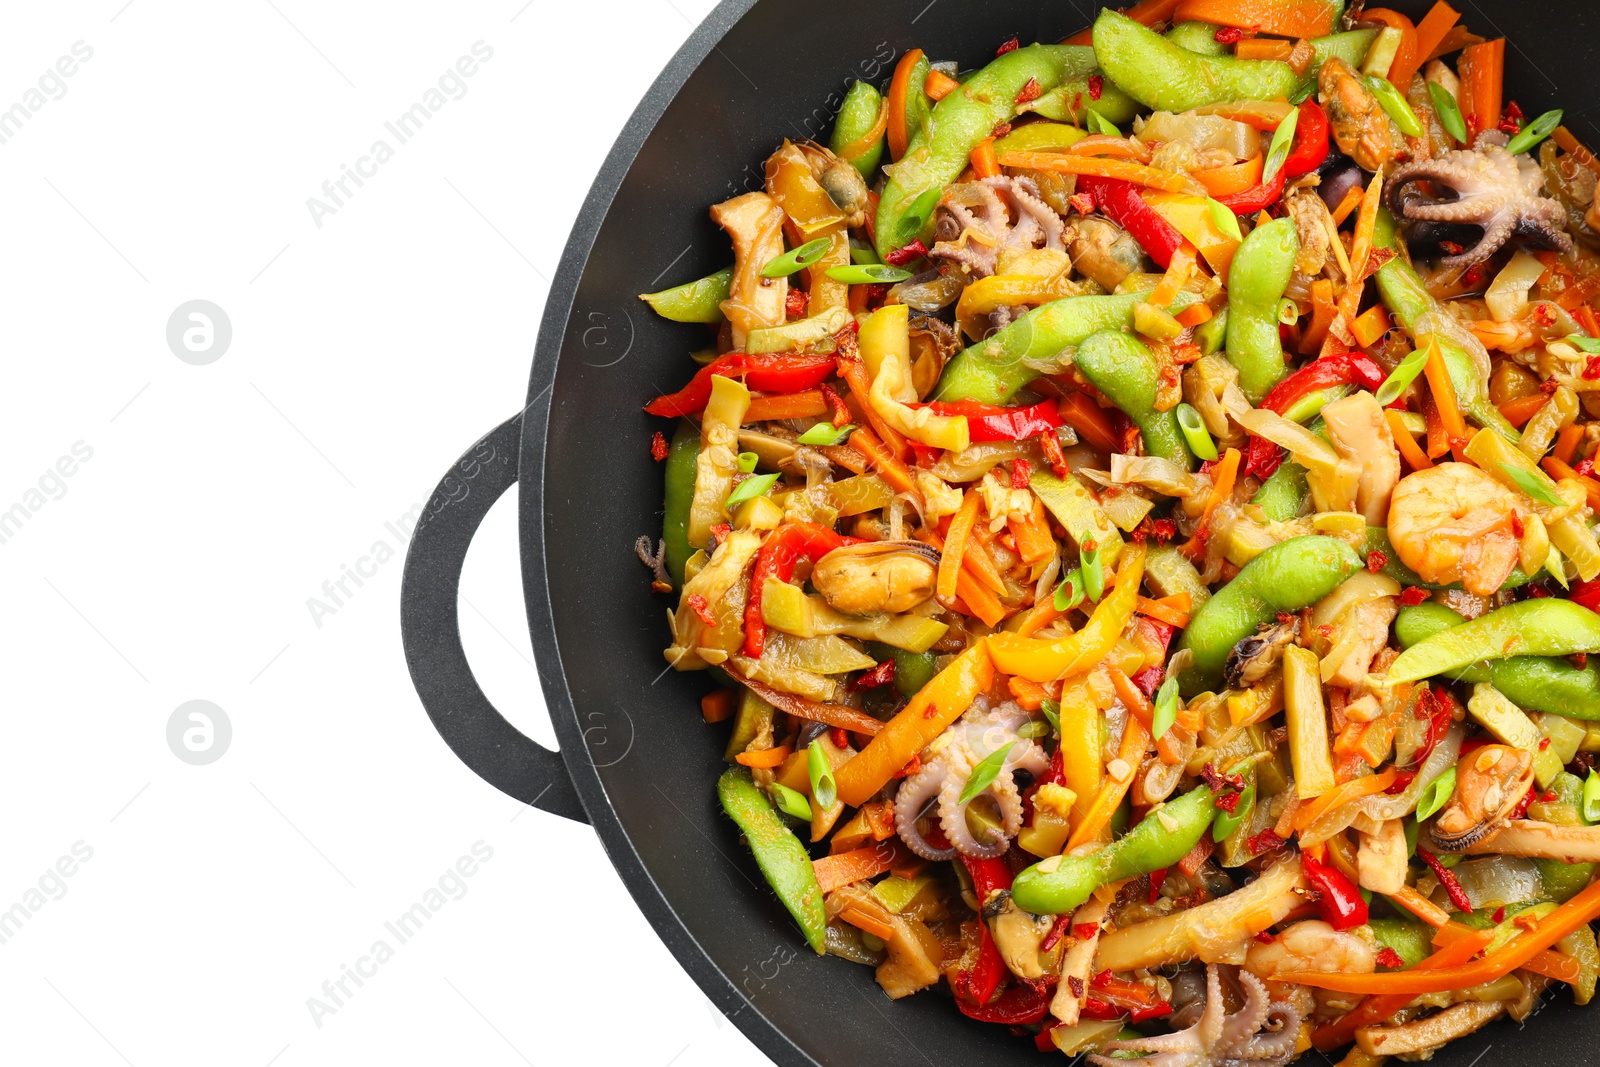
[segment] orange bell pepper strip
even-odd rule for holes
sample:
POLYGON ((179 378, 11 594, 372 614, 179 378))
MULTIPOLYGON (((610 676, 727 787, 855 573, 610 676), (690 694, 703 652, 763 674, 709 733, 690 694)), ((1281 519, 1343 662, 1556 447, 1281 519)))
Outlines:
POLYGON ((791 750, 788 745, 784 745, 762 750, 741 752, 735 756, 736 761, 743 766, 755 768, 773 768, 781 764, 789 755, 791 750))
MULTIPOLYGON (((1352 1041, 1358 1028, 1387 1021, 1414 998, 1407 994, 1389 994, 1369 997, 1354 1009, 1332 1022, 1322 1025, 1312 1032, 1311 1039, 1313 1046, 1326 1053, 1352 1041)), ((1416 969, 1446 967, 1465 963, 1492 940, 1493 931, 1468 931, 1468 936, 1440 949, 1419 963, 1416 969)))
POLYGON ((1407 428, 1400 412, 1391 409, 1384 413, 1388 422, 1398 450, 1405 461, 1412 471, 1427 469, 1432 467, 1432 462, 1417 444, 1407 428))
POLYGON ((827 893, 844 885, 888 871, 907 854, 896 839, 890 839, 850 851, 813 860, 813 869, 822 892, 827 893))
POLYGON ((952 518, 944 542, 935 590, 940 599, 947 601, 957 595, 957 581, 967 546, 982 500, 981 493, 969 489, 963 499, 960 507, 952 518))
POLYGON ((1466 988, 1495 980, 1521 967, 1567 935, 1600 917, 1600 882, 1594 882, 1527 930, 1484 958, 1449 966, 1415 968, 1381 974, 1329 974, 1299 971, 1280 973, 1277 980, 1337 991, 1369 994, 1414 996, 1466 988))
POLYGON ((888 145, 892 159, 898 161, 905 153, 909 138, 907 127, 907 101, 912 70, 923 56, 922 49, 911 49, 903 55, 898 62, 893 75, 887 100, 888 121, 886 130, 888 145))
POLYGON ((1144 572, 1145 546, 1136 544, 1125 548, 1112 591, 1102 599, 1083 628, 1070 636, 1052 641, 1043 641, 1010 633, 994 634, 989 639, 989 650, 995 664, 1003 673, 1022 676, 1042 684, 1088 671, 1108 655, 1134 613, 1144 572))
POLYGON ((987 638, 968 648, 935 677, 859 752, 835 771, 838 797, 852 807, 869 800, 925 747, 968 709, 978 695, 992 687, 996 667, 989 654, 987 638))
MULTIPOLYGON (((1186 629, 1190 620, 1189 613, 1166 602, 1171 597, 1160 600, 1154 600, 1141 596, 1137 600, 1137 611, 1159 621, 1180 629, 1186 629)), ((1174 595, 1184 597, 1186 602, 1190 602, 1186 593, 1174 595)))
POLYGON ((999 154, 998 161, 1001 166, 1022 168, 1085 176, 1097 176, 1129 181, 1135 184, 1170 192, 1195 192, 1204 188, 1189 176, 1115 158, 1091 157, 1061 153, 1016 151, 999 154))
POLYGON ((1193 171, 1192 175, 1205 186, 1210 196, 1214 198, 1228 196, 1248 191, 1260 184, 1264 166, 1264 157, 1260 152, 1241 163, 1193 171))
POLYGON ((868 466, 874 469, 897 491, 908 493, 921 507, 922 495, 908 467, 890 452, 880 440, 868 429, 862 428, 855 431, 849 439, 849 446, 867 458, 868 466))
POLYGON ((1185 0, 1178 4, 1173 17, 1175 21, 1199 21, 1246 29, 1254 29, 1263 34, 1311 38, 1326 36, 1333 32, 1335 5, 1327 0, 1185 0))

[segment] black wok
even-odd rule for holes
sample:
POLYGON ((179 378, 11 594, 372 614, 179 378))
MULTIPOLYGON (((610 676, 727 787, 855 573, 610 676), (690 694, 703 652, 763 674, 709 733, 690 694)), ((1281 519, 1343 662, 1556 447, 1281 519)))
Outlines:
MULTIPOLYGON (((811 954, 714 802, 725 730, 701 724, 697 703, 707 686, 703 675, 663 672, 665 600, 654 594, 632 552, 636 537, 660 530, 661 468, 647 454, 650 434, 664 425, 639 410, 649 397, 681 386, 691 366, 685 354, 707 343, 704 328, 674 324, 650 315, 635 294, 705 275, 730 261, 728 242, 707 219, 709 204, 760 186, 762 162, 781 138, 827 137, 842 90, 855 78, 885 82, 894 57, 909 47, 977 66, 1007 37, 1055 42, 1089 24, 1097 6, 1082 0, 726 0, 694 33, 640 103, 595 181, 561 260, 540 331, 524 408, 467 451, 436 489, 413 541, 405 568, 402 617, 407 663, 426 709, 453 751, 492 785, 546 811, 590 822, 652 926, 704 992, 778 1064, 1011 1064, 1038 1055, 1003 1029, 966 1020, 937 992, 891 1004, 865 968, 811 954), (520 487, 521 563, 533 648, 561 752, 552 754, 514 729, 489 704, 466 665, 457 625, 457 588, 468 543, 492 502, 514 483, 520 487)), ((1455 0, 1472 30, 1508 36, 1506 90, 1530 116, 1560 105, 1579 138, 1600 145, 1593 121, 1600 7, 1594 0, 1488 3, 1455 0)), ((1449 1047, 1436 1063, 1600 1063, 1600 1014, 1575 1009, 1562 991, 1523 1030, 1502 1022, 1449 1047)), ((1393 6, 1417 19, 1431 5, 1421 0, 1393 0, 1393 6)))

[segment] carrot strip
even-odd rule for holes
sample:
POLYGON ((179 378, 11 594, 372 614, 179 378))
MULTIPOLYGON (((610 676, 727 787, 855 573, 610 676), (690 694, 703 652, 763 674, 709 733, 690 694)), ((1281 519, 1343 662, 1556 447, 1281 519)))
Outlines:
POLYGON ((892 941, 895 936, 894 926, 883 922, 853 906, 842 909, 839 917, 862 931, 873 935, 883 941, 892 941))
POLYGON ((1201 182, 1212 197, 1223 197, 1247 191, 1259 184, 1264 167, 1264 156, 1259 153, 1241 163, 1193 171, 1191 175, 1201 182))
POLYGON ((1297 809, 1293 821, 1295 832, 1303 831, 1321 817, 1335 808, 1359 798, 1382 792, 1393 784, 1396 772, 1392 766, 1386 772, 1349 780, 1297 809))
POLYGON ((1241 457, 1240 451, 1235 448, 1228 448, 1217 467, 1212 470, 1213 486, 1206 499, 1200 523, 1196 526, 1196 534, 1183 546, 1182 551, 1192 559, 1203 553, 1211 517, 1220 504, 1231 498, 1241 457))
POLYGON ((736 699, 734 691, 724 688, 719 688, 701 698, 701 705, 704 722, 715 723, 723 721, 730 717, 735 709, 736 699))
MULTIPOLYGON (((1399 904, 1427 924, 1441 930, 1449 923, 1448 913, 1410 886, 1403 886, 1397 893, 1390 895, 1390 899, 1399 904)), ((1435 937, 1440 944, 1448 943, 1449 937, 1442 939, 1435 937)))
POLYGON ((971 568, 964 565, 957 574, 956 589, 958 599, 965 604, 967 614, 977 617, 990 627, 996 626, 1004 619, 1006 611, 992 592, 973 576, 971 568))
POLYGON ((1454 28, 1460 17, 1459 13, 1443 0, 1439 0, 1416 27, 1417 43, 1417 60, 1412 73, 1428 60, 1450 30, 1454 28))
POLYGON ((1193 272, 1196 264, 1197 249, 1186 239, 1171 256, 1169 268, 1165 273, 1162 280, 1147 300, 1151 305, 1161 308, 1167 308, 1176 300, 1179 293, 1193 272))
POLYGON ((1363 200, 1363 190, 1358 186, 1351 189, 1333 212, 1332 216, 1336 225, 1342 225, 1349 216, 1363 200))
POLYGON ((1464 26, 1458 25, 1451 28, 1442 40, 1426 58, 1425 62, 1429 61, 1474 45, 1484 43, 1484 38, 1470 32, 1464 26))
POLYGON ((1107 663, 1106 668, 1116 694, 1132 715, 1147 727, 1152 727, 1153 723, 1154 708, 1150 701, 1122 670, 1114 664, 1107 663))
POLYGON ((1469 131, 1473 136, 1499 125, 1503 100, 1503 78, 1505 39, 1500 38, 1469 46, 1464 50, 1458 63, 1461 85, 1467 97, 1467 105, 1461 108, 1469 131))
POLYGON ((888 451, 882 443, 865 427, 854 432, 849 439, 849 445, 867 457, 868 465, 875 468, 882 477, 897 491, 906 493, 921 506, 922 499, 921 492, 908 468, 888 451))
POLYGON ((1412 472, 1429 468, 1433 465, 1431 461, 1418 445, 1407 428, 1399 411, 1388 409, 1385 414, 1398 450, 1412 472))
POLYGON ((1059 412, 1064 421, 1081 435, 1091 445, 1100 451, 1115 452, 1120 451, 1120 442, 1106 413, 1089 396, 1073 391, 1062 397, 1059 403, 1059 412))
POLYGON ((1351 322, 1351 330, 1358 344, 1364 348, 1369 348, 1391 328, 1392 323, 1382 304, 1377 304, 1351 322))
POLYGON ((1145 615, 1181 629, 1187 628, 1190 618, 1188 613, 1178 610, 1162 602, 1139 596, 1137 600, 1137 611, 1145 615))
POLYGON ((1289 40, 1266 38, 1251 38, 1238 41, 1235 47, 1235 57, 1242 60, 1268 60, 1288 62, 1293 50, 1293 44, 1289 40))
POLYGON ((1574 456, 1578 445, 1585 433, 1584 427, 1574 424, 1563 428, 1559 431, 1557 441, 1553 451, 1553 457, 1565 464, 1570 464, 1574 456))
POLYGON ((959 88, 961 83, 938 69, 931 69, 928 75, 925 87, 925 93, 936 102, 941 100, 951 92, 959 88))
POLYGON ((1500 407, 1501 414, 1516 427, 1520 428, 1530 420, 1545 404, 1549 398, 1541 393, 1509 401, 1500 407))
MULTIPOLYGON (((1313 310, 1309 324, 1306 328, 1299 346, 1299 351, 1304 354, 1319 351, 1327 336, 1336 312, 1332 281, 1328 279, 1318 279, 1311 284, 1313 310)), ((1352 190, 1351 195, 1356 195, 1356 190, 1352 190)))
POLYGON ((1455 391, 1436 341, 1430 338, 1430 348, 1424 369, 1438 412, 1440 421, 1453 447, 1460 441, 1464 443, 1468 436, 1466 424, 1459 408, 1455 391))
POLYGON ((977 525, 967 543, 963 557, 963 564, 981 584, 997 594, 1005 594, 1007 588, 989 546, 993 536, 989 533, 987 525, 977 525))
POLYGON ((971 166, 977 178, 984 179, 1000 176, 1000 169, 996 157, 993 137, 986 137, 972 151, 970 157, 971 166))
POLYGON ((872 845, 814 860, 813 869, 822 892, 827 893, 844 885, 880 874, 891 869, 907 852, 899 846, 897 839, 891 839, 872 845))
POLYGON ((948 600, 956 595, 958 578, 967 544, 981 503, 981 495, 975 490, 968 489, 960 507, 952 518, 945 539, 936 584, 936 593, 942 600, 948 600))
POLYGON ((753 768, 770 768, 778 766, 787 758, 791 751, 788 745, 781 745, 770 749, 743 752, 736 755, 735 760, 742 765, 753 768))
POLYGON ((1010 520, 1009 527, 1015 540, 1019 557, 1024 563, 1033 564, 1049 557, 1056 549, 1042 502, 1035 496, 1032 508, 1026 521, 1010 520))
POLYGON ((1156 189, 1173 192, 1192 192, 1203 187, 1186 175, 1112 158, 1090 157, 1060 153, 1018 151, 1001 154, 998 161, 1002 166, 1049 171, 1057 173, 1105 177, 1123 180, 1156 189))
POLYGON ((893 75, 887 100, 887 133, 888 145, 892 159, 898 161, 906 151, 910 135, 907 129, 907 100, 912 69, 923 57, 922 49, 911 49, 903 55, 897 64, 893 75))
POLYGON ((1112 816, 1131 786, 1135 771, 1143 760, 1151 739, 1149 728, 1135 715, 1130 715, 1125 726, 1117 761, 1123 764, 1123 773, 1119 776, 1107 774, 1101 789, 1080 823, 1069 839, 1066 852, 1097 838, 1109 825, 1112 816))
POLYGON ((1426 430, 1426 451, 1429 459, 1436 459, 1448 453, 1450 449, 1448 436, 1440 419, 1438 409, 1431 392, 1424 390, 1419 395, 1418 402, 1425 420, 1426 430))
POLYGON ((1039 709, 1043 700, 1049 698, 1049 691, 1044 685, 1020 676, 1012 676, 1008 681, 1008 688, 1014 698, 1024 710, 1035 711, 1039 709))
POLYGON ((1175 21, 1203 21, 1276 35, 1312 38, 1329 35, 1333 30, 1334 5, 1321 0, 1184 0, 1176 6, 1175 21))
POLYGON ((1203 303, 1195 303, 1179 312, 1174 316, 1181 326, 1192 328, 1201 325, 1209 321, 1214 317, 1214 313, 1208 305, 1203 303))
POLYGON ((1143 143, 1133 139, 1102 134, 1091 134, 1068 147, 1066 151, 1071 154, 1095 157, 1108 156, 1124 159, 1133 159, 1146 164, 1151 158, 1151 149, 1143 143))
POLYGON ((821 390, 808 390, 791 394, 753 397, 743 419, 745 424, 763 421, 773 421, 811 417, 827 414, 831 409, 821 390))

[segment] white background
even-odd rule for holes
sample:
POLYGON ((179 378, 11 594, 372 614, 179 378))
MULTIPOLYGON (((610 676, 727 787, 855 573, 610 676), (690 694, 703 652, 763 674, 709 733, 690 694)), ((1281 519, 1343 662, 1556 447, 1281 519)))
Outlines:
MULTIPOLYGON (((8 371, 0 400, 0 513, 20 503, 30 516, 0 547, 7 730, 0 751, 0 908, 38 906, 0 947, 0 1062, 125 1064, 546 1063, 570 1058, 653 1067, 767 1062, 685 977, 638 913, 588 828, 524 808, 479 780, 450 754, 425 717, 406 676, 397 625, 403 543, 384 526, 418 505, 457 454, 520 405, 549 278, 593 173, 647 86, 711 6, 710 0, 491 0, 446 4, 316 4, 301 0, 87 0, 74 4, 11 4, 0 44, 0 110, 19 102, 79 40, 94 53, 0 148, 0 341, 8 371), (216 302, 233 325, 230 348, 205 367, 179 361, 165 340, 168 316, 194 298, 216 302), (200 698, 223 708, 232 742, 216 763, 192 767, 168 749, 166 722, 180 704, 200 698), (408 144, 384 131, 481 40, 494 54, 408 144), (479 843, 493 853, 409 943, 384 930, 479 843), (382 137, 396 153, 318 227, 305 203, 382 137), (318 621, 306 603, 382 541, 397 554, 318 621), (395 953, 319 1020, 307 1005, 382 938, 395 953), (78 443, 93 456, 59 480, 46 475, 78 443), (66 878, 47 874, 75 847, 93 853, 66 878)), ((505 499, 473 549, 463 584, 462 630, 486 690, 525 732, 553 744, 531 663, 516 565, 513 500, 505 499)))

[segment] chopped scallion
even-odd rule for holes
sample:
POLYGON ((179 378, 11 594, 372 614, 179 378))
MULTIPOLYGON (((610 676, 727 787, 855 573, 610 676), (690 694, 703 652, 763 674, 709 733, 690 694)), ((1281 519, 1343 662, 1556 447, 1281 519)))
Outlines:
POLYGON ((801 444, 816 446, 834 446, 843 443, 856 428, 853 423, 840 427, 834 427, 831 423, 823 422, 815 424, 796 439, 801 444))
POLYGON ((808 773, 813 799, 824 809, 832 808, 837 796, 837 787, 825 749, 816 740, 808 746, 808 755, 807 759, 808 773))
POLYGON ((1444 807, 1452 795, 1455 787, 1457 774, 1456 768, 1452 766, 1426 786, 1418 803, 1415 816, 1419 822, 1428 818, 1444 807))
POLYGON ((796 818, 808 821, 813 818, 811 805, 808 799, 801 793, 780 783, 774 782, 770 787, 772 795, 781 811, 796 818))
POLYGON ((866 264, 830 268, 825 273, 830 279, 847 284, 892 284, 907 280, 913 276, 910 272, 902 269, 880 264, 866 264))
POLYGON ((1094 109, 1086 109, 1087 113, 1088 123, 1096 132, 1107 136, 1118 137, 1122 135, 1120 129, 1094 109))
POLYGON ((1428 358, 1429 349, 1423 348, 1412 352, 1399 363, 1380 386, 1376 394, 1376 400, 1381 407, 1386 407, 1397 399, 1415 380, 1423 371, 1428 358))
POLYGON ((743 473, 753 473, 759 461, 758 455, 753 452, 741 452, 738 456, 738 462, 739 470, 743 473))
POLYGON ((1080 568, 1082 573, 1084 593, 1087 599, 1092 602, 1097 602, 1103 597, 1105 589, 1103 565, 1099 545, 1091 541, 1082 546, 1080 552, 1080 568))
POLYGON ((1269 186, 1282 168, 1292 148, 1295 134, 1298 124, 1299 111, 1297 109, 1290 112, 1277 128, 1271 142, 1261 181, 1262 186, 1269 186))
POLYGON ((762 269, 762 276, 769 278, 786 277, 819 260, 828 250, 832 243, 831 238, 824 237, 810 241, 771 260, 762 269))
POLYGON ((1558 109, 1541 114, 1511 139, 1506 148, 1508 153, 1515 155, 1527 152, 1544 140, 1560 125, 1563 117, 1563 111, 1558 109))
POLYGON ((1600 354, 1600 339, 1578 334, 1566 336, 1565 341, 1570 344, 1589 354, 1600 354))
POLYGON ((1040 710, 1047 720, 1053 732, 1059 735, 1060 731, 1060 708, 1058 703, 1054 700, 1047 697, 1041 700, 1040 710))
POLYGON ((1186 403, 1179 403, 1176 408, 1176 417, 1180 428, 1192 452, 1203 460, 1214 461, 1219 457, 1215 444, 1198 410, 1186 403))
POLYGON ((1046 722, 1038 720, 1030 720, 1017 729, 1017 736, 1022 739, 1035 740, 1044 738, 1050 735, 1052 731, 1050 725, 1046 722))
POLYGON ((1592 769, 1585 782, 1582 793, 1582 816, 1586 823, 1593 824, 1600 821, 1600 775, 1592 769))
POLYGON ((1532 471, 1506 461, 1500 461, 1500 466, 1521 491, 1537 502, 1553 507, 1563 507, 1567 503, 1552 490, 1532 471))
POLYGON ((1071 610, 1084 602, 1085 596, 1081 569, 1074 569, 1065 576, 1058 586, 1054 594, 1053 605, 1058 612, 1064 613, 1071 610))
POLYGON ((943 192, 942 186, 936 184, 915 198, 901 222, 896 245, 908 244, 916 238, 931 217, 938 204, 943 192))
POLYGON ((1178 682, 1176 674, 1167 674, 1156 694, 1151 731, 1153 739, 1159 741, 1175 722, 1178 709, 1178 682))
POLYGON ((1213 223, 1218 230, 1237 241, 1243 241, 1243 235, 1237 217, 1233 211, 1214 199, 1208 198, 1207 203, 1213 223))
POLYGON ((772 488, 780 476, 776 473, 754 476, 744 480, 734 489, 725 502, 726 507, 731 508, 762 495, 772 488))
POLYGON ((1429 81, 1428 86, 1430 97, 1439 120, 1444 129, 1458 143, 1467 143, 1468 137, 1464 120, 1455 97, 1442 85, 1437 82, 1429 81))
POLYGON ((995 780, 1015 742, 1009 742, 988 755, 975 766, 958 800, 958 805, 965 805, 985 790, 995 780))
POLYGON ((1406 136, 1419 137, 1425 132, 1414 111, 1396 88, 1387 79, 1368 75, 1362 79, 1363 83, 1374 95, 1383 109, 1406 136))

